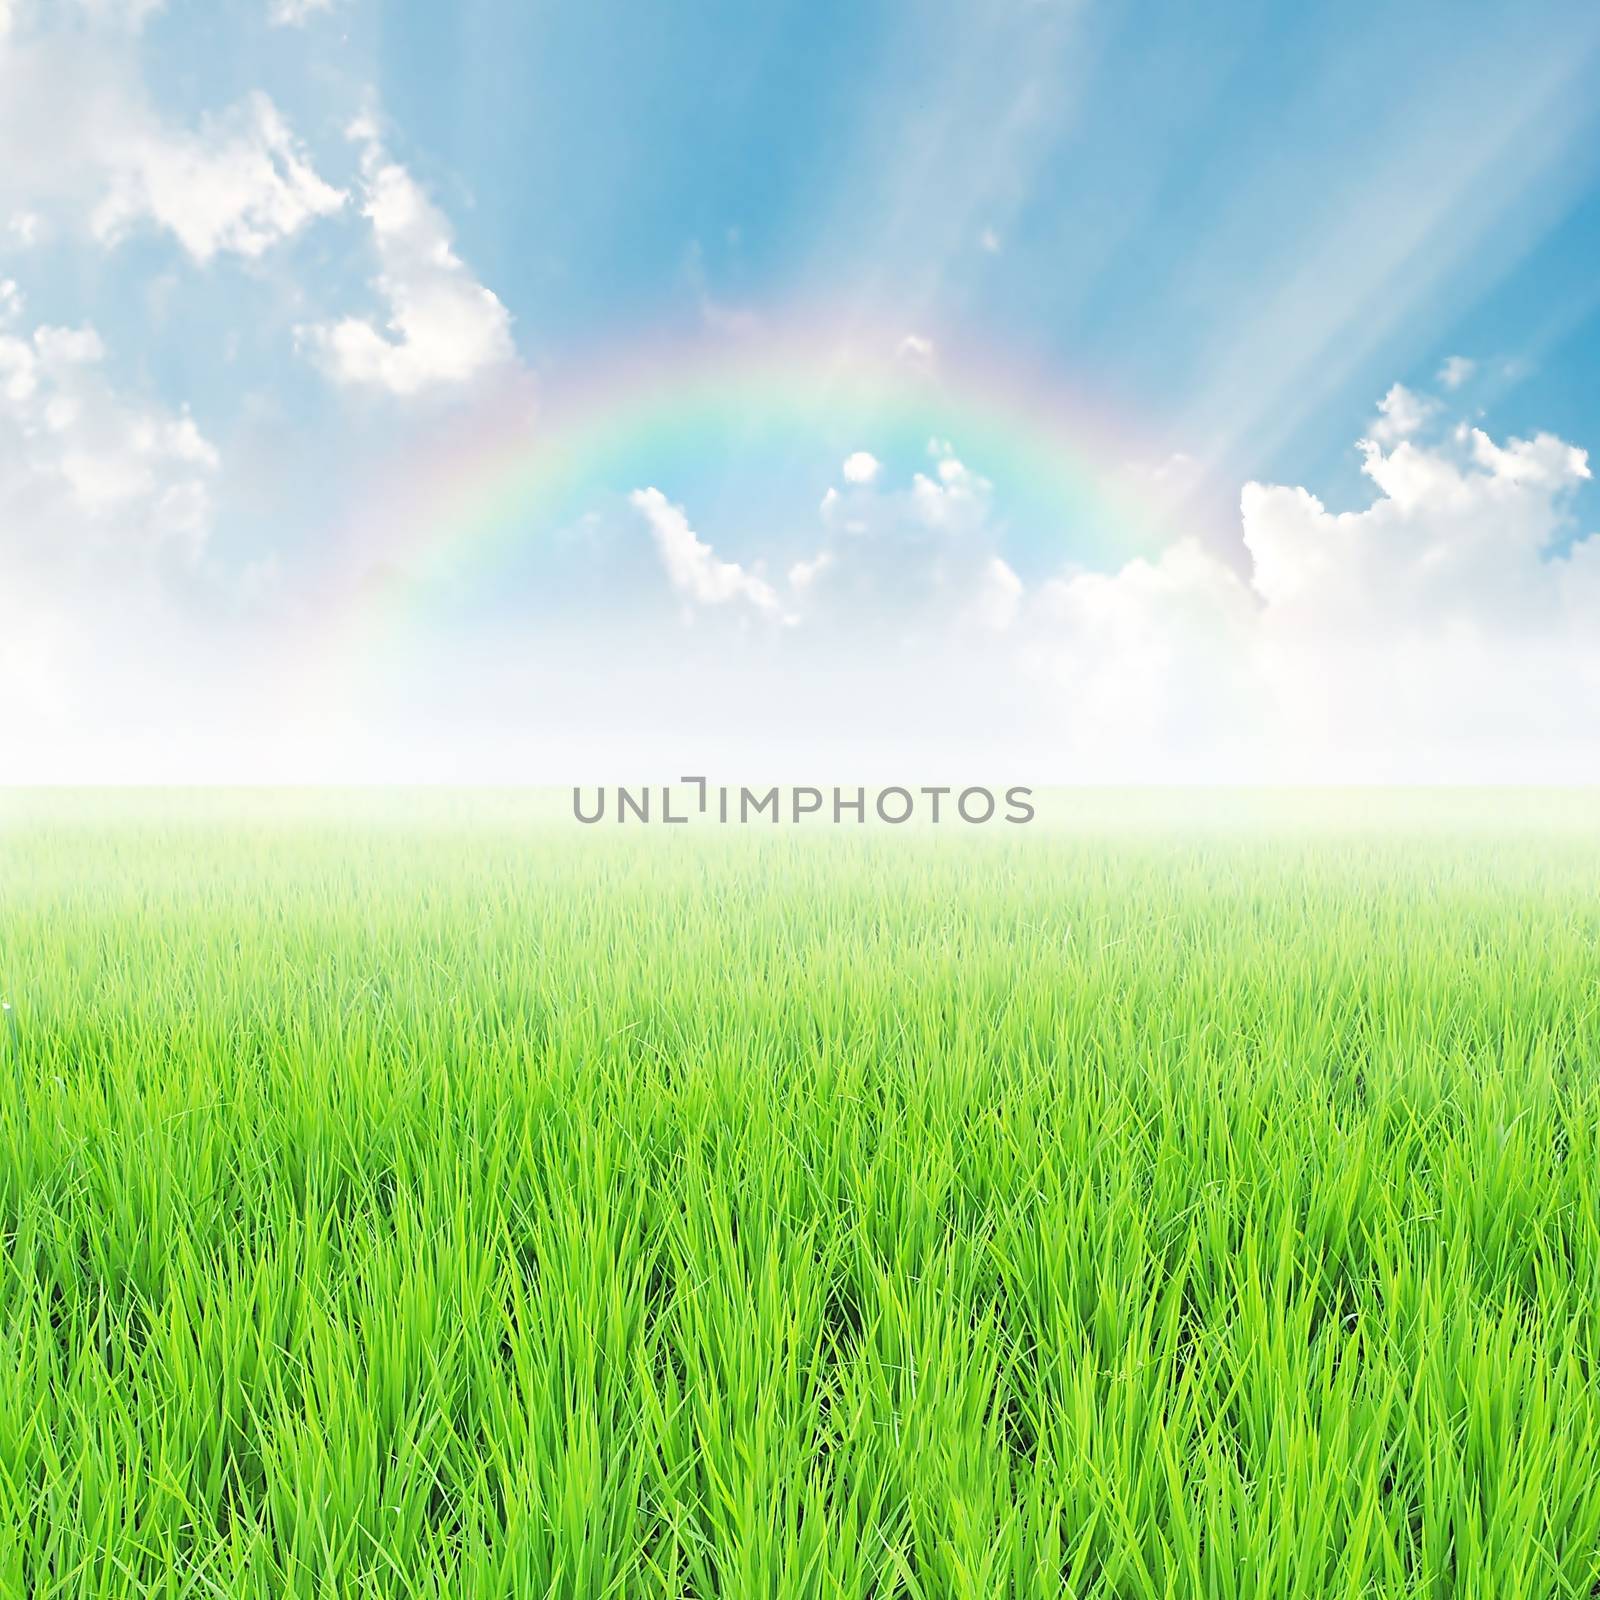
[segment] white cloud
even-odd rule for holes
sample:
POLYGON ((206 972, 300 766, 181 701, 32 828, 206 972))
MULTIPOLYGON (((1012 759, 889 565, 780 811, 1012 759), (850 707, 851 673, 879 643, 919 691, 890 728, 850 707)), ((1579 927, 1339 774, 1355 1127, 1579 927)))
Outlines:
POLYGON ((140 226, 166 230, 200 263, 227 253, 253 258, 343 205, 343 194, 323 180, 270 98, 258 92, 191 128, 175 124, 154 105, 136 70, 137 54, 101 29, 30 31, 0 53, 0 209, 12 238, 26 246, 58 228, 88 231, 102 243, 113 246, 140 226))
POLYGON ((1248 483, 1241 496, 1242 531, 1250 566, 1246 578, 1189 539, 1109 574, 1081 574, 1045 585, 1024 618, 1030 669, 1059 686, 1058 726, 1069 747, 1095 751, 1124 775, 1194 774, 1321 780, 1559 780, 1600 775, 1600 535, 1560 551, 1570 492, 1590 475, 1585 453, 1549 435, 1497 442, 1478 429, 1460 428, 1438 445, 1364 443, 1364 469, 1379 493, 1363 510, 1335 514, 1306 489, 1248 483))
MULTIPOLYGON (((936 465, 900 489, 875 480, 831 491, 822 508, 822 547, 789 567, 786 603, 799 620, 786 636, 817 672, 870 630, 874 651, 852 655, 862 694, 894 680, 909 659, 938 664, 944 690, 992 707, 1013 748, 1058 776, 1335 781, 1575 780, 1600 778, 1600 535, 1573 540, 1571 494, 1590 477, 1585 452, 1548 434, 1506 440, 1465 424, 1426 444, 1412 435, 1360 444, 1373 499, 1359 510, 1333 512, 1305 488, 1248 483, 1240 495, 1242 558, 1237 564, 1177 529, 1168 544, 1110 571, 1070 571, 1028 585, 1001 552, 991 484, 938 439, 929 448, 936 465)), ((1389 397, 1385 416, 1415 433, 1410 402, 1389 397)))
POLYGON ((907 487, 885 485, 881 463, 860 451, 845 463, 845 489, 829 488, 819 507, 822 541, 819 551, 788 569, 797 621, 808 626, 853 628, 877 613, 892 628, 904 622, 922 637, 929 628, 966 620, 990 631, 1003 628, 1016 611, 1021 585, 999 556, 990 519, 993 484, 954 456, 947 441, 933 440, 928 448, 936 463, 931 473, 915 472, 907 487))
POLYGON ((1444 610, 1503 625, 1529 593, 1549 585, 1554 568, 1545 553, 1559 531, 1563 494, 1590 475, 1585 453, 1546 434, 1500 446, 1479 430, 1469 428, 1436 449, 1403 442, 1387 453, 1367 444, 1363 469, 1382 493, 1365 511, 1333 515, 1309 491, 1247 484, 1242 495, 1243 530, 1258 592, 1279 614, 1371 632, 1375 623, 1402 618, 1417 624, 1444 610))
POLYGON ((1002 247, 999 235, 992 227, 986 227, 980 232, 978 241, 980 250, 989 254, 998 254, 1002 247))
POLYGON ((1190 771, 1236 733, 1239 711, 1234 685, 1248 657, 1257 607, 1244 581, 1190 538, 1181 538, 1155 558, 1136 558, 1114 573, 1081 572, 1046 582, 1031 607, 1020 643, 1023 667, 1050 688, 1051 698, 1040 719, 1058 742, 1053 753, 1091 773, 1140 778, 1190 771))
POLYGON ((1474 360, 1458 355, 1452 355, 1443 362, 1437 374, 1437 381, 1451 391, 1457 390, 1470 381, 1476 372, 1477 364, 1474 360))
POLYGON ((1586 451, 1567 444, 1549 433, 1540 433, 1531 440, 1512 439, 1505 447, 1498 446, 1483 430, 1473 428, 1465 431, 1465 437, 1470 440, 1474 461, 1489 472, 1494 480, 1517 486, 1533 486, 1558 491, 1590 478, 1586 451))
POLYGON ((303 26, 314 14, 331 9, 332 0, 271 0, 268 14, 270 23, 275 26, 303 26))
POLYGON ((1388 454, 1369 453, 1365 468, 1383 493, 1366 511, 1335 516, 1306 492, 1247 486, 1243 500, 1244 530, 1266 606, 1261 625, 1262 664, 1284 723, 1286 746, 1309 746, 1302 759, 1314 765, 1335 759, 1372 776, 1564 777, 1600 748, 1600 635, 1594 627, 1596 591, 1579 600, 1597 547, 1591 538, 1559 558, 1550 553, 1563 530, 1567 494, 1590 472, 1584 454, 1547 435, 1499 444, 1475 429, 1432 451, 1404 443, 1388 454))
POLYGON ((40 326, 27 336, 0 333, 0 524, 14 555, 21 544, 70 543, 84 548, 108 543, 149 548, 175 545, 190 555, 200 548, 210 525, 210 482, 219 465, 218 456, 186 412, 174 413, 130 400, 118 392, 104 372, 105 349, 95 329, 40 326))
POLYGON ((718 559, 712 547, 696 536, 682 507, 672 504, 658 488, 650 487, 631 493, 630 502, 645 518, 672 587, 693 605, 716 606, 742 599, 763 612, 776 612, 777 598, 769 584, 736 563, 718 559))
POLYGON ((1379 402, 1379 415, 1369 427, 1369 436, 1379 443, 1391 443, 1419 432, 1439 409, 1436 401, 1418 395, 1396 382, 1379 402))
POLYGON ((835 558, 831 551, 824 549, 813 558, 794 562, 788 570, 787 577, 792 588, 802 595, 833 563, 835 558))
MULTIPOLYGON (((9 296, 0 324, 0 588, 6 617, 0 628, 0 706, 5 707, 6 739, 0 742, 0 779, 51 770, 52 753, 70 752, 79 774, 103 776, 126 769, 104 757, 108 739, 138 740, 139 725, 162 727, 162 716, 190 689, 228 678, 233 640, 219 637, 213 650, 179 664, 179 640, 191 621, 175 597, 212 584, 213 564, 208 551, 221 458, 186 410, 169 408, 118 379, 105 343, 95 326, 29 325, 19 296, 9 296)), ((142 746, 152 774, 161 774, 160 744, 146 739, 142 746)))
POLYGON ((454 251, 450 225, 403 166, 388 158, 369 123, 362 119, 350 131, 364 146, 362 161, 365 193, 364 214, 371 227, 380 267, 374 286, 388 308, 384 327, 356 317, 300 329, 306 347, 337 382, 381 388, 405 397, 431 388, 463 384, 514 359, 509 313, 499 299, 478 281, 454 251))
POLYGON ((937 462, 935 479, 919 472, 914 475, 910 492, 912 503, 921 519, 928 527, 956 530, 975 528, 987 517, 989 500, 994 486, 990 481, 973 472, 953 455, 945 455, 937 462))
POLYGON ((1003 632, 1012 626, 1019 612, 1024 592, 1022 581, 1011 567, 997 555, 986 561, 981 570, 970 609, 970 617, 980 627, 995 632, 1003 632))
POLYGON ((113 243, 138 222, 148 220, 171 230, 194 259, 205 263, 222 251, 255 258, 317 217, 331 215, 344 204, 345 195, 322 180, 268 97, 255 93, 223 117, 206 122, 194 136, 150 127, 107 155, 112 174, 110 191, 93 213, 92 229, 100 239, 113 243))

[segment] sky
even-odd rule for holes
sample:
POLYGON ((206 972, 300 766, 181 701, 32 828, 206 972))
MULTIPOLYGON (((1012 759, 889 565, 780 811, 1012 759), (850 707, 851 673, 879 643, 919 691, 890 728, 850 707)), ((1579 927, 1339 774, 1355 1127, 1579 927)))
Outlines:
POLYGON ((1115 782, 1600 782, 1600 179, 1600 11, 1586 0, 1320 7, 1238 0, 1201 8, 1171 0, 681 0, 459 0, 448 7, 352 0, 0 0, 0 782, 591 782, 672 780, 1115 782))

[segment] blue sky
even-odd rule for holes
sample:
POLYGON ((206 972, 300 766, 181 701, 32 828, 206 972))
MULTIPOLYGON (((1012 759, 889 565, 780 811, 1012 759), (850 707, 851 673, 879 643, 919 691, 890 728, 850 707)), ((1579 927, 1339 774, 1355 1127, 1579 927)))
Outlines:
POLYGON ((1047 776, 1498 776, 1512 761, 1559 778, 1589 773, 1599 503, 1583 452, 1600 443, 1600 13, 1585 3, 1319 6, 975 0, 888 4, 373 4, 368 0, 0 0, 0 548, 13 623, 0 659, 15 776, 541 776, 689 757, 850 767, 885 751, 929 767, 988 761, 1047 776), (771 406, 748 378, 682 429, 616 424, 554 498, 508 506, 463 571, 386 545, 370 509, 421 502, 440 446, 524 416, 531 451, 635 345, 686 365, 767 372, 771 406), (994 408, 992 370, 1014 375, 1013 407, 1060 403, 1109 503, 1160 507, 1158 525, 1111 533, 990 428, 967 440, 934 431, 994 408), (370 659, 307 657, 348 593, 403 567, 405 623, 353 630, 370 659), (891 413, 847 383, 784 396, 784 352, 811 342, 904 388, 891 413), (1301 488, 1331 515, 1300 518, 1301 488))

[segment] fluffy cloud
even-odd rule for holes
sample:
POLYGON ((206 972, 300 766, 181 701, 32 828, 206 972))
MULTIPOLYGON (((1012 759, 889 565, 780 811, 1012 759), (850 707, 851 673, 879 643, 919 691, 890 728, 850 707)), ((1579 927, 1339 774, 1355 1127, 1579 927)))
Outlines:
POLYGON ((1600 744, 1600 633, 1595 628, 1600 591, 1590 580, 1598 547, 1593 538, 1565 546, 1569 493, 1590 475, 1585 453, 1547 435, 1499 444, 1477 429, 1459 429, 1442 444, 1367 451, 1365 469, 1381 494, 1364 512, 1333 514, 1305 491, 1247 486, 1243 499, 1244 534, 1265 606, 1259 629, 1260 667, 1270 688, 1280 744, 1312 768, 1332 750, 1371 776, 1569 776, 1600 744))
POLYGON ((1452 355, 1443 362, 1437 374, 1437 379, 1447 390, 1455 391, 1471 380, 1475 373, 1477 365, 1475 361, 1459 355, 1452 355))
POLYGON ((380 267, 374 286, 388 309, 384 325, 353 317, 301 329, 302 343, 337 382, 382 389, 399 396, 411 396, 428 389, 461 385, 514 359, 509 313, 499 299, 478 281, 454 251, 450 226, 405 168, 387 156, 370 125, 362 121, 351 132, 363 145, 364 214, 370 225, 380 267))
POLYGON ((1306 488, 1250 483, 1243 488, 1237 560, 1185 534, 1111 571, 1069 571, 1027 584, 1002 553, 991 484, 937 440, 933 466, 902 487, 845 478, 822 502, 820 549, 789 566, 782 598, 696 540, 683 513, 652 490, 634 501, 649 514, 675 587, 704 605, 759 589, 764 610, 783 614, 787 680, 818 676, 848 657, 863 705, 932 692, 961 699, 1046 775, 1127 779, 1549 781, 1600 778, 1600 536, 1575 537, 1571 496, 1590 476, 1586 452, 1548 434, 1506 439, 1467 425, 1435 432, 1436 414, 1390 392, 1383 413, 1404 435, 1358 445, 1373 498, 1357 510, 1333 511, 1306 488), (915 660, 927 675, 920 691, 906 669, 915 660))
POLYGON ((1569 779, 1600 775, 1600 538, 1570 540, 1569 495, 1590 476, 1586 453, 1547 434, 1498 442, 1481 430, 1461 426, 1433 443, 1363 441, 1363 466, 1378 493, 1364 509, 1334 513, 1306 489, 1249 483, 1240 496, 1246 575, 1186 539, 1110 574, 1084 574, 1046 584, 1023 610, 1019 638, 1031 671, 1056 683, 1062 698, 1054 714, 1070 748, 1092 750, 1126 775, 1196 774, 1299 779, 1569 779))
POLYGON ((1192 539, 1182 538, 1155 558, 1136 558, 1114 573, 1078 573, 1045 582, 1022 618, 1018 649, 1023 672, 1050 689, 1039 716, 1060 755, 1089 772, 1132 778, 1190 771, 1240 736, 1239 685, 1247 673, 1257 606, 1245 582, 1192 539))
POLYGON ((1001 557, 988 558, 981 569, 970 609, 971 618, 979 627, 1002 633, 1011 626, 1018 614, 1024 593, 1024 585, 1013 569, 1001 557))
POLYGON ((652 487, 633 492, 629 500, 646 520, 662 564, 675 591, 693 606, 718 606, 741 600, 763 612, 776 613, 777 597, 770 585, 738 564, 718 558, 710 545, 697 538, 682 507, 672 504, 659 489, 652 487))
POLYGON ((1397 382, 1378 403, 1379 414, 1369 429, 1370 437, 1379 443, 1390 443, 1409 437, 1422 429, 1438 409, 1436 402, 1417 395, 1397 382))
POLYGON ((1547 587, 1556 568, 1543 554, 1560 532, 1563 494, 1590 476, 1585 453, 1546 434, 1500 445, 1479 429, 1462 429, 1440 446, 1424 446, 1406 440, 1387 452, 1372 442, 1365 443, 1363 469, 1381 495, 1364 511, 1333 515, 1307 490, 1248 484, 1242 494, 1243 532, 1257 592, 1280 615, 1292 612, 1296 621, 1365 629, 1433 616, 1479 612, 1503 626, 1547 587))
POLYGON ((0 531, 10 560, 46 564, 108 550, 118 553, 175 549, 190 557, 199 551, 211 524, 210 484, 219 464, 217 454, 187 413, 174 413, 125 397, 105 374, 105 349, 95 329, 40 326, 27 333, 16 327, 21 309, 13 295, 9 316, 0 323, 0 531))
MULTIPOLYGON (((8 735, 26 749, 26 734, 54 728, 77 707, 103 705, 133 681, 129 666, 161 639, 160 624, 150 622, 151 589, 167 571, 192 575, 212 525, 212 487, 220 461, 191 418, 127 393, 111 379, 104 342, 92 327, 26 326, 21 298, 11 289, 0 302, 0 588, 7 618, 0 630, 0 702, 5 705, 8 735), (143 621, 143 644, 128 645, 143 621)), ((15 753, 0 749, 0 769, 15 753)))
POLYGON ((170 229, 194 259, 205 263, 224 250, 252 259, 314 220, 341 208, 346 196, 323 181, 267 96, 256 93, 223 117, 204 123, 196 134, 174 133, 150 125, 107 154, 111 188, 92 215, 93 232, 103 240, 116 241, 141 220, 170 229))
MULTIPOLYGON (((176 124, 154 106, 135 69, 136 56, 101 29, 62 31, 18 25, 16 39, 0 50, 0 211, 18 242, 29 243, 58 226, 68 232, 84 227, 103 244, 114 245, 141 226, 166 230, 199 263, 229 253, 253 259, 344 204, 344 196, 321 177, 269 97, 258 93, 190 128, 176 124)), ((99 8, 133 22, 136 7, 99 8)))
POLYGON ((914 474, 910 498, 920 521, 930 528, 957 530, 977 528, 987 517, 993 483, 971 471, 954 454, 947 441, 930 441, 930 452, 938 457, 933 478, 921 473, 914 474))
POLYGON ((886 484, 881 463, 866 451, 857 451, 843 462, 840 484, 829 488, 820 505, 821 547, 789 568, 790 606, 797 618, 819 629, 858 630, 876 619, 889 637, 924 639, 947 623, 993 631, 1008 626, 1021 598, 1021 583, 999 557, 990 515, 993 484, 956 457, 948 440, 929 442, 930 471, 915 471, 904 488, 886 484))
MULTIPOLYGON (((943 638, 948 629, 970 638, 1007 633, 1026 597, 1024 584, 996 549, 996 530, 989 519, 993 485, 954 456, 947 441, 930 441, 933 466, 896 486, 886 482, 883 463, 866 451, 853 452, 841 465, 840 482, 827 491, 818 509, 818 543, 774 579, 722 558, 693 531, 687 512, 654 487, 638 490, 629 498, 650 529, 657 555, 675 593, 693 609, 730 605, 811 639, 830 652, 882 643, 899 652, 911 651, 943 638)), ((804 654, 804 639, 792 647, 804 654)))
POLYGON ((802 595, 833 563, 834 557, 831 551, 824 549, 811 559, 797 561, 790 566, 787 575, 789 583, 795 592, 802 595))
POLYGON ((27 337, 0 333, 0 500, 7 543, 48 541, 77 546, 177 546, 189 555, 199 551, 211 523, 210 483, 219 460, 189 416, 135 403, 119 394, 102 370, 105 351, 92 328, 37 328, 27 337))

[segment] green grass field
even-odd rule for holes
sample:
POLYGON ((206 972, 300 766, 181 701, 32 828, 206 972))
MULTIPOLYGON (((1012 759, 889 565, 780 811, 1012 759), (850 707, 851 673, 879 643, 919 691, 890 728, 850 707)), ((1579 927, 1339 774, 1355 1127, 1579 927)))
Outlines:
POLYGON ((0 797, 0 1237, 0 1591, 7 1596, 783 1597, 1587 1596, 1600 1573, 1600 797, 1047 797, 1027 829, 583 829, 520 797, 32 796, 0 797))

